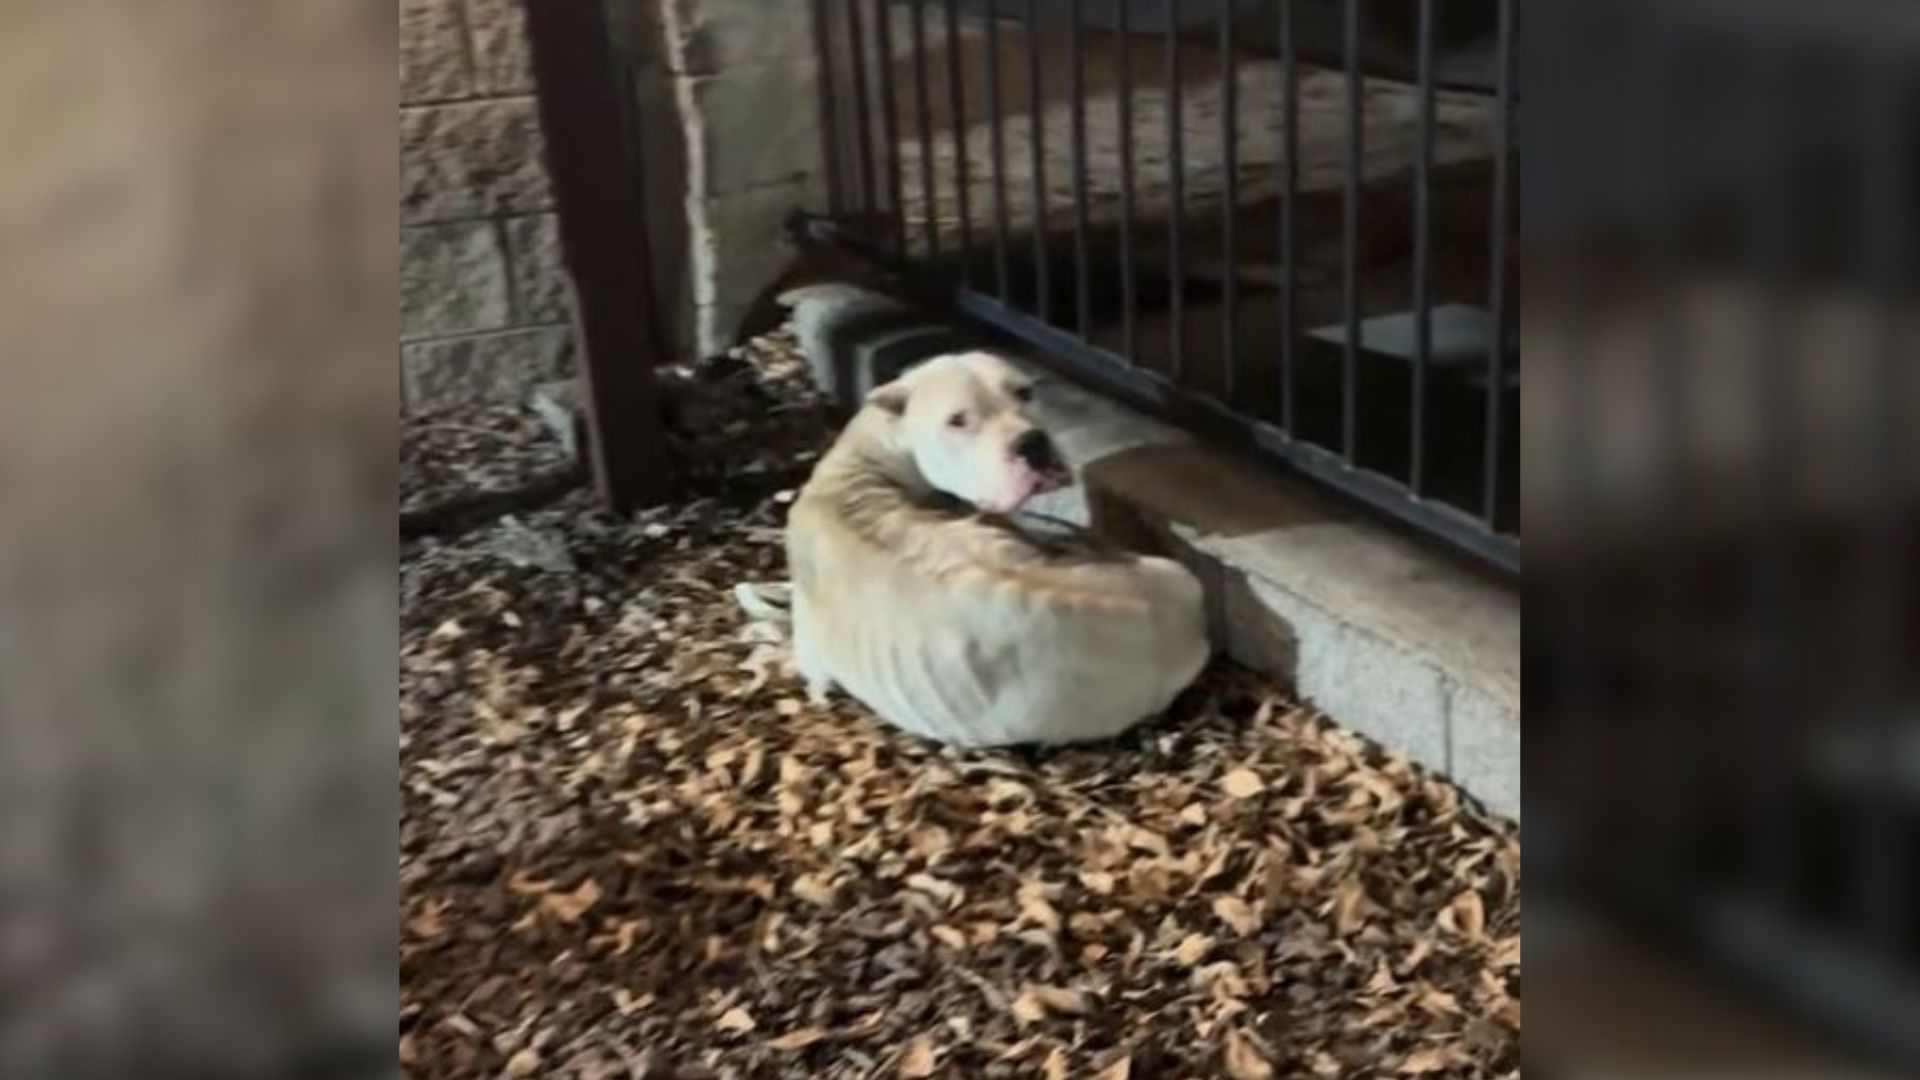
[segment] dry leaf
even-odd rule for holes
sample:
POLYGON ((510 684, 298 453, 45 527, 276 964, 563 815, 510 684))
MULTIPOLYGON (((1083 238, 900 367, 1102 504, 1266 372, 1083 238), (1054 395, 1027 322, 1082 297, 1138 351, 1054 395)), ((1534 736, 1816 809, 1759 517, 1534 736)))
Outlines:
POLYGON ((1262 921, 1251 906, 1237 897, 1229 895, 1216 898, 1212 906, 1213 913, 1237 934, 1243 937, 1253 934, 1260 928, 1262 921))
POLYGON ((1249 799, 1265 791, 1266 785, 1259 775, 1250 769, 1240 768, 1228 772, 1221 780, 1221 787, 1226 794, 1237 799, 1249 799))
POLYGON ((1232 1080, 1270 1080, 1274 1075, 1274 1069, 1251 1041, 1237 1030, 1230 1030, 1227 1035, 1223 1058, 1223 1065, 1232 1080))
POLYGON ((829 1033, 819 1027, 803 1027, 786 1033, 770 1041, 768 1045, 778 1051, 788 1052, 805 1049, 827 1038, 829 1033))
POLYGON ((791 890, 796 897, 808 903, 821 907, 831 907, 835 898, 835 891, 830 880, 816 874, 803 874, 792 883, 791 890))
POLYGON ((1023 1025, 1038 1023, 1046 1019, 1050 1014, 1083 1015, 1089 1011, 1089 1001, 1084 993, 1070 988, 1028 983, 1010 1005, 1011 1014, 1023 1025))
POLYGON ((1462 1009, 1456 996, 1423 981, 1417 985, 1417 1005, 1436 1015, 1461 1015, 1462 1009))
POLYGON ((445 901, 433 901, 423 906, 419 912, 407 924, 408 930, 416 936, 425 939, 437 938, 446 931, 441 919, 447 905, 445 901))
POLYGON ((540 1068, 541 1059, 538 1053, 530 1048, 523 1048, 510 1057, 506 1065, 506 1070, 510 1076, 520 1078, 532 1077, 540 1068))
POLYGON ((1395 969, 1403 976, 1412 974, 1432 951, 1433 944, 1430 938, 1423 937, 1415 942, 1412 948, 1395 969))
POLYGON ((1056 909, 1043 898, 1035 894, 1029 893, 1022 896, 1020 903, 1020 909, 1023 917, 1051 933, 1058 933, 1061 927, 1061 918, 1056 909))
POLYGON ((898 1067, 899 1076, 906 1078, 924 1078, 932 1075, 937 1066, 937 1051, 926 1036, 921 1036, 913 1041, 901 1058, 898 1067))
POLYGON ((1186 935, 1176 947, 1172 955, 1176 962, 1189 967, 1196 965, 1213 949, 1214 941, 1209 935, 1195 933, 1186 935))
POLYGON ((1394 989, 1398 984, 1386 962, 1381 959, 1372 976, 1365 986, 1367 992, 1377 995, 1386 993, 1394 989))
POLYGON ((1029 984, 1027 990, 1049 1011, 1073 1015, 1084 1015, 1088 1010, 1088 1002, 1085 994, 1077 990, 1059 986, 1029 984))
POLYGON ((1100 871, 1088 871, 1084 870, 1079 873, 1078 878, 1084 887, 1090 891, 1103 896, 1111 895, 1115 887, 1115 880, 1112 874, 1100 871))
POLYGON ((1043 1075, 1046 1080, 1067 1080, 1068 1074, 1068 1068, 1066 1054, 1061 1047, 1055 1046, 1050 1052, 1043 1065, 1043 1075))
POLYGON ((1483 901, 1477 891, 1468 890, 1456 898, 1448 909, 1452 916, 1455 927, 1466 936, 1476 940, 1484 937, 1485 917, 1483 901))
POLYGON ((1139 850, 1169 858, 1171 854, 1169 845, 1163 836, 1150 830, 1138 827, 1132 827, 1127 834, 1128 845, 1139 850))
POLYGON ((1333 912, 1336 931, 1344 937, 1352 935, 1363 924, 1362 910, 1365 897, 1364 889, 1357 878, 1348 877, 1341 885, 1334 904, 1333 912))
POLYGON ((1124 1053, 1095 1076, 1094 1080, 1130 1080, 1131 1070, 1131 1054, 1124 1053))
POLYGON ((1197 973, 1200 979, 1219 1000, 1236 1000, 1249 996, 1250 988, 1238 966, 1230 961, 1220 961, 1201 968, 1197 973))
POLYGON ((649 993, 636 996, 624 988, 616 988, 611 996, 617 1010, 621 1016, 628 1016, 645 1008, 656 1000, 656 995, 649 993))
POLYGON ((1471 1054, 1492 1056, 1509 1042, 1510 1034, 1497 1020, 1482 1016, 1471 1021, 1462 1029, 1459 1042, 1471 1054))
POLYGON ((602 898, 602 890, 594 879, 589 878, 573 892, 547 894, 541 898, 541 908, 558 921, 568 924, 576 922, 602 898))
POLYGON ((754 1019, 746 1009, 737 1006, 728 1010, 716 1021, 714 1026, 720 1030, 737 1033, 743 1033, 753 1030, 756 1025, 754 1019))
POLYGON ((928 874, 915 874, 909 876, 905 882, 908 887, 931 895, 938 899, 950 910, 958 906, 965 899, 965 891, 952 883, 928 874))
POLYGON ((1444 1048, 1434 1047, 1424 1047, 1412 1052, 1396 1066, 1396 1071, 1402 1075, 1422 1075, 1440 1071, 1449 1067, 1452 1057, 1444 1048))

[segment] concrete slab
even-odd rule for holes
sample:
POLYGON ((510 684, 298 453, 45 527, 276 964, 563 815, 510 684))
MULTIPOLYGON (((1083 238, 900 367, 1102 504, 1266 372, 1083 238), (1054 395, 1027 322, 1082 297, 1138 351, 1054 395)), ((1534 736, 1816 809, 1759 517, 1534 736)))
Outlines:
POLYGON ((1449 766, 1447 772, 1496 812, 1519 819, 1521 802, 1521 740, 1518 699, 1503 699, 1483 694, 1464 681, 1456 681, 1451 685, 1449 766))
MULTIPOLYGON (((1122 543, 1172 554, 1194 568, 1207 588, 1216 646, 1241 662, 1283 678, 1337 722, 1454 779, 1497 814, 1520 817, 1520 600, 1516 589, 1475 573, 1292 474, 1201 445, 1186 434, 1057 377, 1029 357, 1014 359, 1042 378, 1037 410, 1082 484, 1039 501, 1033 509, 1094 528, 1122 543)), ((796 325, 815 326, 823 319, 812 303, 847 303, 849 293, 836 290, 829 301, 800 299, 794 308, 796 325)))
MULTIPOLYGON (((1441 304, 1433 307, 1431 322, 1431 362, 1437 365, 1484 364, 1492 341, 1494 325, 1491 314, 1483 309, 1460 304, 1441 304)), ((1416 357, 1417 314, 1409 311, 1374 317, 1360 321, 1360 347, 1368 352, 1410 362, 1416 357)), ((1309 329, 1306 336, 1335 345, 1344 345, 1347 336, 1344 324, 1309 329)))

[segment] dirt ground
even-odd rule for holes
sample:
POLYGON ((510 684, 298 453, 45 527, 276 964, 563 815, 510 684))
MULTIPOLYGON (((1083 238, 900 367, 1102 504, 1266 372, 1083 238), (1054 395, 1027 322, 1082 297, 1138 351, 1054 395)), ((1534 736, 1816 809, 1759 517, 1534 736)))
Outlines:
MULTIPOLYGON (((779 335, 677 380, 683 492, 671 505, 622 522, 598 510, 582 489, 476 527, 426 529, 405 544, 401 569, 401 1060, 410 1077, 1214 1077, 1517 1076, 1520 984, 1518 835, 1443 782, 1335 727, 1265 680, 1220 663, 1166 716, 1111 744, 1048 752, 958 753, 887 729, 845 698, 815 709, 790 674, 776 628, 745 622, 729 593, 734 582, 783 578, 783 510, 833 428, 802 385, 790 342, 779 335)), ((550 475, 560 455, 536 422, 509 411, 410 420, 403 444, 403 499, 412 512, 550 475)))

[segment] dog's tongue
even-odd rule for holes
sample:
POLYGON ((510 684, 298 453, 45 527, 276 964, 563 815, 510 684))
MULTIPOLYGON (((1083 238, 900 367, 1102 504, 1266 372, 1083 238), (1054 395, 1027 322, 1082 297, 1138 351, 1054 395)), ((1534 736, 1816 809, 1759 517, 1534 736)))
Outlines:
POLYGON ((1034 497, 1066 488, 1072 484, 1072 473, 1064 468, 1040 470, 1021 470, 1009 494, 1009 498, 1001 512, 1012 513, 1019 510, 1034 497))

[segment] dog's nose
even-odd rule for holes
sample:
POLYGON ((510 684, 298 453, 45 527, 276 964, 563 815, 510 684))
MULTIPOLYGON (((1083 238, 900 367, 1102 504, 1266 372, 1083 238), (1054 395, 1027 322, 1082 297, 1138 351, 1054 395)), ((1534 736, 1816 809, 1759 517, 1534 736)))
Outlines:
POLYGON ((1011 453, 1034 470, 1043 470, 1058 464, 1058 456, 1050 439, 1044 431, 1036 428, 1027 430, 1015 438, 1011 445, 1011 453))

